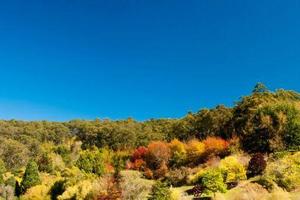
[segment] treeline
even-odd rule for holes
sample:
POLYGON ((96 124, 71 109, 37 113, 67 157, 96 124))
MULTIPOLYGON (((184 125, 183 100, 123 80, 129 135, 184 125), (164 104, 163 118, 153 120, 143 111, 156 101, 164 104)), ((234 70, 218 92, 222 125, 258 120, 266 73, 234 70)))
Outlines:
POLYGON ((40 146, 41 143, 51 143, 58 146, 66 144, 70 140, 82 141, 82 149, 89 149, 93 147, 104 148, 108 148, 114 150, 132 149, 141 146, 146 146, 152 141, 170 141, 174 139, 178 139, 182 141, 188 141, 195 138, 201 140, 210 136, 219 137, 225 139, 229 139, 234 136, 240 139, 242 147, 246 152, 271 152, 283 150, 296 150, 300 144, 300 94, 296 92, 284 90, 270 91, 262 84, 257 84, 251 94, 242 98, 231 108, 221 105, 211 109, 203 109, 195 113, 189 113, 184 117, 180 119, 153 119, 143 122, 139 122, 130 118, 123 120, 112 121, 107 119, 103 120, 97 119, 92 121, 82 120, 74 120, 67 122, 34 121, 30 122, 13 120, 5 121, 0 121, 0 157, 5 161, 7 168, 16 168, 26 165, 30 157, 35 157, 42 154, 43 150, 40 146))

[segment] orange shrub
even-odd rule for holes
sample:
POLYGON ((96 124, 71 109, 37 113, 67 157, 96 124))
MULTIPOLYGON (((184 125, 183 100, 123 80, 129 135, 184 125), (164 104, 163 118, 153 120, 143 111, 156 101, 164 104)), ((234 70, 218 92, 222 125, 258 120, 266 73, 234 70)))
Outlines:
POLYGON ((151 169, 147 168, 146 168, 144 172, 144 176, 149 179, 152 179, 153 177, 153 173, 151 169))
POLYGON ((139 159, 135 160, 132 164, 132 167, 131 168, 135 170, 143 170, 145 168, 146 164, 146 162, 145 161, 141 159, 139 159))
POLYGON ((201 142, 195 139, 190 141, 189 141, 186 146, 187 156, 188 161, 191 163, 197 164, 203 155, 203 154, 205 151, 205 147, 204 143, 201 142))
POLYGON ((205 150, 207 155, 218 155, 222 154, 226 151, 229 146, 229 143, 225 140, 221 138, 217 137, 207 137, 203 142, 205 145, 205 150))
POLYGON ((153 141, 155 142, 151 142, 148 146, 148 150, 145 157, 145 160, 149 168, 155 170, 159 168, 164 161, 167 166, 171 155, 170 154, 170 149, 168 145, 164 142, 160 141, 153 141))

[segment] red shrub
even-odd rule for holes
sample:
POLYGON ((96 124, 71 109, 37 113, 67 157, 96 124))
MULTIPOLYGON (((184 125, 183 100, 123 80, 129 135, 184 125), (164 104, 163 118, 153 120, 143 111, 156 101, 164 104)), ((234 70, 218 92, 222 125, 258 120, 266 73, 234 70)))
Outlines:
POLYGON ((146 154, 148 150, 146 147, 141 146, 137 148, 134 152, 132 156, 131 161, 134 162, 136 160, 140 159, 144 159, 146 154))

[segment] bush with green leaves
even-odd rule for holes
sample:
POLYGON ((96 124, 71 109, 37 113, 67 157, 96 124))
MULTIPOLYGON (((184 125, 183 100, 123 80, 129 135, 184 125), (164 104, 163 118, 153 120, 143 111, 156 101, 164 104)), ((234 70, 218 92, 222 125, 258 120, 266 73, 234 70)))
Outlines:
POLYGON ((297 153, 284 156, 282 159, 272 161, 267 165, 265 176, 270 179, 274 181, 279 186, 289 191, 291 191, 297 188, 300 188, 300 152, 297 152, 297 153))
POLYGON ((171 198, 171 191, 168 186, 165 183, 158 181, 153 185, 150 195, 150 196, 148 200, 170 200, 171 198))
POLYGON ((236 182, 247 179, 246 172, 246 171, 243 165, 239 163, 237 159, 235 157, 231 156, 230 156, 220 161, 220 168, 223 174, 224 174, 226 184, 227 183, 236 182))
POLYGON ((9 178, 5 180, 5 185, 11 186, 13 188, 17 187, 16 186, 16 178, 14 176, 10 176, 9 178))
POLYGON ((224 179, 222 171, 218 168, 209 168, 211 169, 203 170, 199 171, 199 173, 197 173, 192 181, 195 184, 200 185, 203 189, 203 194, 206 195, 211 195, 217 192, 219 192, 223 193, 227 191, 227 187, 224 181, 224 179))
POLYGON ((60 155, 65 163, 68 164, 71 162, 71 152, 70 148, 66 145, 60 145, 58 146, 54 149, 54 151, 55 153, 60 155))
POLYGON ((53 161, 51 157, 48 153, 44 152, 37 158, 37 162, 39 171, 44 172, 50 173, 53 172, 54 169, 53 165, 53 161))
POLYGON ((104 171, 104 161, 102 153, 98 149, 94 149, 92 150, 86 150, 82 152, 81 153, 79 159, 77 160, 75 165, 81 170, 87 173, 91 173, 96 174, 100 176, 103 175, 104 171))
POLYGON ((242 145, 246 151, 251 152, 272 152, 286 150, 299 150, 300 142, 300 112, 293 103, 282 102, 269 104, 258 108, 251 123, 253 125, 253 129, 248 134, 241 138, 242 145))
POLYGON ((126 152, 118 151, 117 153, 116 151, 112 157, 112 162, 114 169, 114 174, 116 178, 119 178, 120 172, 121 170, 125 169, 126 165, 126 162, 129 160, 130 156, 131 155, 126 152))
POLYGON ((35 161, 32 160, 31 159, 27 165, 24 175, 21 182, 21 189, 22 193, 24 193, 30 188, 37 185, 41 184, 41 181, 39 175, 38 167, 35 161))

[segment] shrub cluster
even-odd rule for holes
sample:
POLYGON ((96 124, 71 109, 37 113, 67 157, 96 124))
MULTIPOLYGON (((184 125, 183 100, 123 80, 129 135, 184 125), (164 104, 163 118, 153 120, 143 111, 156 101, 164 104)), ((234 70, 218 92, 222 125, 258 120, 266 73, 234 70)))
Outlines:
POLYGON ((229 142, 223 139, 215 137, 209 137, 202 141, 197 140, 195 139, 191 140, 186 143, 181 142, 177 139, 173 140, 169 143, 158 141, 151 142, 147 147, 138 147, 132 154, 128 168, 137 170, 144 171, 145 176, 149 178, 159 178, 163 177, 167 174, 170 169, 174 169, 179 168, 186 165, 194 166, 206 161, 209 157, 224 155, 228 150, 229 146, 229 142))

